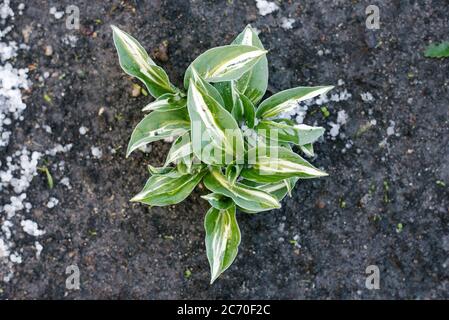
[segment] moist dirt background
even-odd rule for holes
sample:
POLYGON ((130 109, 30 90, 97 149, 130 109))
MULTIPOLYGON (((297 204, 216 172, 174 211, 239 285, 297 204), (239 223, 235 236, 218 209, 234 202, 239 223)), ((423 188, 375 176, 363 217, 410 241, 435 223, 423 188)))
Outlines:
MULTIPOLYGON (((33 206, 28 216, 47 232, 38 239, 44 248, 38 259, 32 246, 35 239, 27 234, 13 234, 14 241, 23 247, 24 262, 14 266, 14 275, 9 282, 0 282, 0 298, 136 299, 286 299, 449 298, 449 165, 448 82, 449 60, 424 58, 423 51, 430 42, 449 40, 448 1, 278 1, 279 10, 264 16, 260 15, 255 1, 124 1, 45 1, 26 1, 23 15, 14 17, 14 30, 7 36, 23 42, 23 30, 30 26, 29 50, 21 51, 14 64, 21 67, 36 66, 29 74, 33 84, 26 96, 25 120, 14 127, 9 146, 0 150, 1 158, 25 145, 30 150, 45 151, 57 143, 74 145, 70 151, 45 160, 49 166, 64 159, 65 170, 52 172, 56 187, 49 189, 44 173, 37 175, 26 193, 33 206), (291 198, 284 199, 282 209, 253 216, 237 214, 243 241, 236 262, 211 287, 204 245, 203 217, 209 206, 199 196, 207 192, 200 187, 184 202, 176 206, 152 209, 128 201, 143 185, 147 177, 146 164, 161 164, 169 148, 169 143, 156 142, 149 153, 137 152, 125 160, 125 149, 132 130, 143 115, 140 109, 153 98, 142 96, 132 97, 133 80, 120 70, 109 25, 114 24, 135 36, 167 72, 174 84, 181 85, 184 71, 193 59, 208 48, 229 43, 249 22, 260 31, 260 37, 269 52, 270 82, 268 95, 298 85, 336 84, 340 78, 352 97, 346 101, 327 105, 331 115, 326 119, 317 107, 310 109, 304 123, 324 125, 328 131, 339 110, 345 110, 349 118, 336 140, 326 137, 316 148, 318 157, 311 162, 330 173, 328 178, 299 182, 291 198), (67 30, 65 17, 56 20, 49 12, 54 5, 60 11, 73 4, 80 8, 80 30, 67 30), (380 30, 368 30, 365 25, 365 7, 374 3, 380 7, 380 30), (81 289, 66 290, 66 267, 75 263, 81 271, 81 289), (367 290, 365 268, 376 264, 380 270, 380 290, 367 290), (59 204, 50 210, 46 205, 50 197, 58 198, 59 204), (282 25, 282 17, 295 19, 291 29, 282 25), (71 190, 58 183, 64 176, 70 178, 71 190), (103 151, 100 159, 92 156, 92 146, 103 151), (364 102, 360 95, 368 91, 374 100, 364 102), (35 124, 51 126, 51 134, 35 124), (394 135, 386 133, 394 120, 394 135), (76 36, 76 42, 65 41, 68 35, 76 36), (46 46, 52 46, 52 55, 45 55, 46 46), (89 130, 82 136, 78 129, 83 126, 89 130), (50 77, 38 81, 46 71, 50 77), (350 139, 353 147, 345 147, 350 139)), ((5 204, 13 193, 3 190, 0 199, 5 204)), ((21 1, 11 1, 11 7, 16 8, 21 1)))

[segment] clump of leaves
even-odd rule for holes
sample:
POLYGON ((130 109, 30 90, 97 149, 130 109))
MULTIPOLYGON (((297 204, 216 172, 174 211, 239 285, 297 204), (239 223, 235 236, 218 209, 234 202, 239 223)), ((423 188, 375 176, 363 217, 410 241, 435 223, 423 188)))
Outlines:
POLYGON ((211 283, 232 264, 237 254, 241 238, 236 211, 253 214, 264 211, 280 208, 282 199, 291 192, 298 180, 326 176, 326 173, 316 168, 298 154, 293 152, 292 145, 296 146, 307 156, 314 156, 313 144, 324 132, 324 128, 296 124, 290 120, 280 118, 281 114, 296 107, 298 102, 325 94, 332 86, 298 87, 279 92, 260 102, 266 91, 268 83, 268 70, 267 53, 254 30, 249 26, 229 45, 213 48, 198 56, 190 65, 185 73, 183 88, 174 87, 163 69, 152 60, 142 46, 132 36, 113 26, 113 35, 121 66, 126 73, 141 80, 155 100, 142 109, 148 113, 133 131, 127 150, 127 155, 151 142, 171 137, 175 138, 163 167, 149 166, 150 176, 143 189, 131 200, 152 206, 164 206, 176 204, 184 200, 202 180, 209 193, 203 197, 211 206, 204 219, 206 249, 211 271, 211 283))
POLYGON ((432 44, 428 46, 424 53, 425 57, 434 58, 445 58, 449 57, 449 42, 445 41, 438 44, 432 44))

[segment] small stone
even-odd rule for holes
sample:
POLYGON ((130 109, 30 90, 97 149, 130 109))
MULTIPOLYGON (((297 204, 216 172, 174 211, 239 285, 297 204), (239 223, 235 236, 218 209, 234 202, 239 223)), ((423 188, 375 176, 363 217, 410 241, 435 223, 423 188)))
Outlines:
POLYGON ((45 48, 45 55, 48 56, 52 56, 53 54, 53 49, 51 45, 47 45, 45 48))
POLYGON ((168 41, 164 40, 154 51, 153 49, 153 56, 158 60, 162 62, 167 62, 169 58, 168 57, 168 41))
POLYGON ((320 209, 324 209, 326 206, 325 202, 321 200, 318 200, 316 203, 316 207, 320 209))
POLYGON ((22 35, 24 39, 24 43, 28 43, 30 38, 30 36, 32 32, 32 26, 30 25, 28 25, 22 29, 22 35))
POLYGON ((140 96, 141 92, 141 88, 142 89, 138 84, 133 84, 133 88, 131 93, 132 97, 136 97, 140 96))

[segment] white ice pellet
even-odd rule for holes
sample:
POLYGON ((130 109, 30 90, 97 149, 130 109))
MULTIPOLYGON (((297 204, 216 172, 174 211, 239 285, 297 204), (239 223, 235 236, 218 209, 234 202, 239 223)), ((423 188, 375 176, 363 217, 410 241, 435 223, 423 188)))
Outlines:
POLYGON ((9 220, 5 220, 2 225, 1 228, 1 230, 5 236, 5 238, 9 240, 10 239, 12 234, 11 229, 13 226, 13 225, 9 220))
POLYGON ((148 145, 145 145, 139 148, 139 150, 143 152, 144 153, 150 153, 152 150, 152 146, 150 144, 146 144, 148 145))
POLYGON ((79 131, 80 135, 85 135, 87 133, 88 129, 86 127, 82 126, 79 128, 79 131))
POLYGON ((60 183, 66 187, 70 190, 72 188, 70 182, 70 181, 68 177, 65 177, 61 179, 60 182, 60 183))
POLYGON ((259 11, 259 14, 263 16, 267 15, 276 11, 279 10, 279 6, 276 3, 264 0, 256 0, 256 5, 259 11))
POLYGON ((45 234, 45 231, 39 229, 37 223, 31 220, 22 220, 20 224, 21 224, 22 227, 24 232, 28 234, 36 237, 45 234))
POLYGON ((50 209, 55 207, 55 206, 59 204, 59 200, 53 197, 50 197, 49 200, 46 205, 48 209, 49 207, 50 209))
POLYGON ((293 28, 293 25, 295 21, 295 19, 283 17, 281 20, 281 27, 286 30, 289 30, 293 28))
POLYGON ((10 252, 9 251, 9 247, 6 242, 2 239, 0 237, 0 259, 4 258, 9 256, 10 252))
POLYGON ((329 125, 331 126, 331 130, 329 132, 330 136, 335 138, 336 137, 338 136, 340 129, 340 125, 338 124, 336 124, 332 122, 330 122, 329 125))
POLYGON ((13 252, 15 253, 10 254, 10 261, 14 263, 18 264, 22 263, 22 258, 17 252, 13 252))
POLYGON ((43 125, 42 128, 48 133, 52 133, 52 131, 51 127, 47 125, 43 125))
POLYGON ((374 100, 374 99, 373 95, 370 92, 360 93, 361 99, 365 102, 370 102, 374 100))
POLYGON ((347 123, 348 117, 348 116, 345 110, 340 110, 337 114, 337 123, 341 125, 343 125, 347 123))
POLYGON ((66 36, 62 37, 62 42, 67 45, 69 45, 74 48, 74 46, 75 48, 78 40, 78 37, 75 35, 64 35, 66 36))
POLYGON ((390 125, 387 129, 387 135, 390 136, 394 134, 395 132, 395 121, 390 120, 390 125))
POLYGON ((39 258, 43 249, 43 247, 38 241, 34 241, 36 242, 33 244, 35 244, 36 254, 36 258, 39 258))
POLYGON ((45 152, 46 155, 54 156, 58 153, 65 153, 69 151, 70 151, 73 146, 73 144, 69 144, 65 145, 57 144, 54 148, 50 149, 45 152))
POLYGON ((51 7, 49 11, 49 13, 55 17, 55 19, 61 19, 63 17, 64 13, 64 11, 57 11, 56 7, 51 7))
POLYGON ((100 159, 102 156, 102 152, 100 148, 96 147, 92 146, 94 147, 91 147, 91 152, 93 157, 97 159, 100 159))

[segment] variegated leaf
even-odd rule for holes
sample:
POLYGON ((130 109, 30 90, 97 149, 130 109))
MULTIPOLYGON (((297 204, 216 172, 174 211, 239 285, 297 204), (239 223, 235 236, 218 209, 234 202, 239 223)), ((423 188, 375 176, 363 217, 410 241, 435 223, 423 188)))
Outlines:
MULTIPOLYGON (((240 77, 236 82, 237 89, 251 101, 255 105, 261 100, 265 93, 268 85, 268 62, 265 54, 253 67, 253 68, 240 77)), ((265 51, 265 49, 256 32, 248 24, 243 32, 238 35, 232 44, 250 45, 258 48, 265 51)))
POLYGON ((235 205, 231 198, 215 193, 211 193, 201 197, 209 202, 209 204, 213 207, 217 209, 226 209, 230 207, 231 205, 235 205))
POLYGON ((255 117, 256 110, 252 101, 246 96, 242 94, 239 94, 239 97, 242 103, 243 108, 244 112, 244 116, 245 122, 248 128, 254 128, 256 120, 256 115, 255 117))
POLYGON ((182 175, 175 167, 155 167, 151 165, 148 165, 148 170, 151 175, 162 175, 169 176, 173 178, 178 177, 182 175))
POLYGON ((302 145, 299 146, 302 152, 308 157, 313 157, 315 156, 313 144, 311 142, 310 144, 302 145))
POLYGON ((118 53, 120 65, 126 73, 141 80, 146 86, 151 95, 156 98, 166 93, 174 93, 178 90, 171 84, 167 75, 163 69, 155 64, 153 60, 148 55, 144 48, 139 44, 137 40, 125 32, 114 26, 111 26, 113 30, 113 40, 118 53))
POLYGON ((253 128, 255 124, 255 108, 253 104, 250 99, 238 91, 235 85, 235 81, 231 81, 231 89, 233 105, 232 112, 231 112, 233 116, 239 124, 244 123, 250 128, 253 128))
POLYGON ((135 150, 151 142, 163 139, 168 137, 180 135, 184 133, 190 129, 190 122, 187 110, 183 109, 163 112, 158 111, 154 111, 145 117, 135 128, 131 136, 127 151, 127 156, 135 150))
POLYGON ((230 112, 232 112, 233 107, 234 103, 234 100, 232 88, 232 81, 229 81, 225 82, 221 82, 213 83, 213 85, 217 90, 220 94, 223 100, 225 109, 229 111, 230 112))
POLYGON ((241 164, 237 164, 234 162, 233 162, 226 167, 226 169, 225 173, 226 177, 231 184, 234 184, 237 180, 243 167, 241 164))
POLYGON ((236 80, 241 77, 244 73, 250 69, 266 54, 266 50, 262 50, 256 47, 241 45, 228 45, 209 49, 194 60, 187 70, 184 79, 184 84, 185 88, 189 88, 189 82, 192 75, 192 67, 194 67, 201 76, 208 82, 216 82, 236 80))
POLYGON ((230 81, 231 89, 231 93, 232 97, 233 105, 231 113, 236 120, 239 124, 242 122, 244 115, 244 108, 242 100, 240 99, 240 95, 236 87, 235 82, 236 81, 230 81))
MULTIPOLYGON (((192 149, 192 145, 190 139, 190 133, 186 132, 175 140, 172 145, 165 162, 165 166, 166 166, 171 163, 176 163, 179 161, 188 158, 190 158, 192 153, 193 153, 192 149)), ((192 161, 188 161, 189 163, 192 161)))
POLYGON ((294 187, 299 178, 294 177, 291 178, 272 183, 259 183, 249 180, 243 180, 239 182, 243 184, 257 189, 265 192, 277 198, 278 201, 282 201, 288 193, 291 197, 291 191, 294 187))
POLYGON ((219 275, 225 271, 232 263, 237 255, 241 237, 240 231, 236 219, 236 208, 234 204, 228 208, 223 210, 212 208, 206 213, 204 224, 206 235, 205 239, 206 251, 211 270, 211 284, 217 279, 219 275))
POLYGON ((168 93, 162 95, 153 102, 150 103, 141 110, 145 112, 148 111, 170 111, 185 108, 186 106, 186 98, 181 96, 180 94, 172 94, 168 93))
POLYGON ((191 79, 195 84, 196 88, 204 95, 206 95, 212 98, 217 102, 223 107, 224 107, 224 102, 222 97, 217 89, 209 83, 202 78, 198 73, 194 67, 191 67, 191 79))
POLYGON ((237 123, 230 113, 219 104, 218 102, 206 95, 202 94, 193 81, 192 81, 189 88, 187 105, 191 121, 191 132, 193 152, 200 160, 208 164, 224 164, 232 162, 237 157, 243 157, 244 149, 243 138, 237 123), (204 150, 217 152, 220 154, 212 154, 204 150))
POLYGON ((292 191, 294 188, 296 184, 299 179, 300 178, 294 177, 286 179, 283 180, 283 181, 286 186, 288 195, 291 197, 292 195, 292 191))
POLYGON ((273 95, 267 99, 262 102, 259 106, 256 112, 256 116, 263 119, 275 117, 281 113, 297 107, 298 102, 310 99, 315 97, 326 93, 334 87, 332 86, 318 86, 316 87, 298 87, 279 92, 273 95))
POLYGON ((261 120, 256 128, 259 134, 266 136, 270 133, 271 130, 276 130, 276 136, 279 141, 282 142, 292 143, 298 145, 304 145, 309 144, 314 142, 318 139, 324 134, 325 130, 323 127, 315 127, 309 126, 302 124, 296 124, 289 120, 285 119, 270 121, 272 120, 261 120))
POLYGON ((166 174, 160 174, 151 176, 148 180, 142 191, 130 200, 136 202, 140 202, 152 206, 164 206, 176 204, 184 200, 193 190, 203 177, 207 170, 200 170, 192 174, 185 174, 171 175, 170 172, 166 174))
POLYGON ((221 172, 217 168, 212 168, 209 174, 206 175, 204 179, 204 186, 211 191, 231 198, 235 203, 235 204, 244 209, 254 212, 260 212, 280 208, 280 203, 276 198, 267 193, 248 186, 246 186, 238 182, 231 184, 221 172))
POLYGON ((311 164, 289 149, 282 147, 273 147, 265 149, 248 150, 248 154, 257 155, 254 164, 249 168, 244 168, 241 173, 241 176, 246 179, 261 183, 269 183, 281 181, 287 178, 296 177, 303 179, 327 176, 327 174, 311 165, 311 164))

